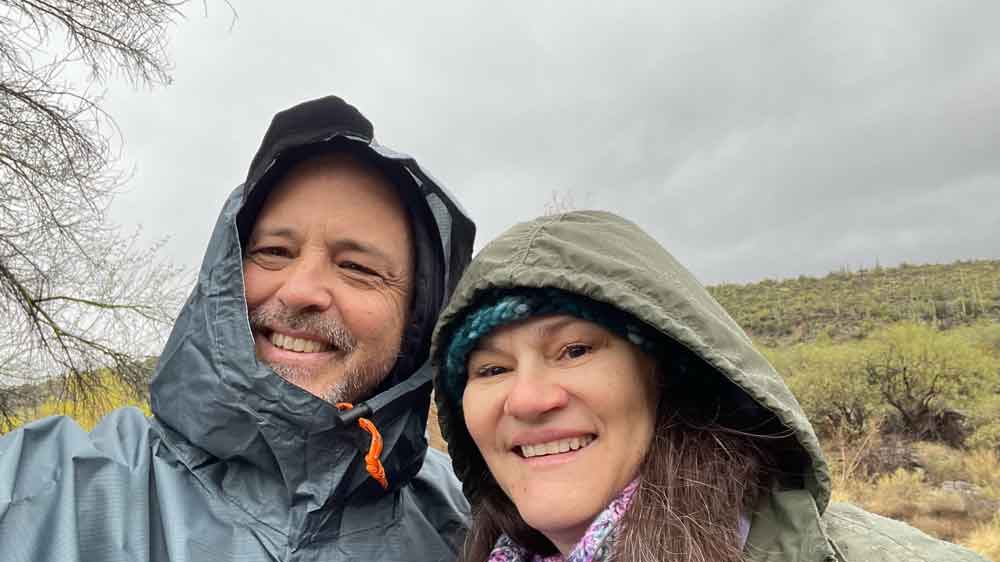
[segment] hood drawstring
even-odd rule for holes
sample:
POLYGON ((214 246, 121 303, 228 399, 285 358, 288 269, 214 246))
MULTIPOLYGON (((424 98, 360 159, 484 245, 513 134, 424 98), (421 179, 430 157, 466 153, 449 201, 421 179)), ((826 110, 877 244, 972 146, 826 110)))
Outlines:
MULTIPOLYGON (((374 480, 376 480, 386 490, 389 486, 384 467, 381 462, 380 457, 383 447, 383 439, 380 433, 372 421, 363 417, 359 417, 357 421, 359 426, 371 436, 371 442, 368 452, 365 457, 366 470, 374 480)), ((338 409, 344 411, 354 408, 353 404, 344 402, 334 404, 338 409)))

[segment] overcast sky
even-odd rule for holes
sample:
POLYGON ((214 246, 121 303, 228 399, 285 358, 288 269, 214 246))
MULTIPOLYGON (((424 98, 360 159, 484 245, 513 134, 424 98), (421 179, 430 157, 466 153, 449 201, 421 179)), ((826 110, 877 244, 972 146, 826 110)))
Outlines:
POLYGON ((272 114, 295 103, 331 93, 344 97, 373 121, 379 142, 413 155, 457 196, 479 226, 478 248, 515 222, 533 218, 552 205, 612 210, 640 223, 707 284, 823 274, 840 268, 1000 257, 1000 2, 869 2, 541 2, 276 2, 232 0, 239 17, 234 23, 223 1, 207 0, 207 11, 197 2, 172 32, 173 84, 150 90, 110 84, 105 103, 125 137, 122 166, 134 169, 128 192, 116 199, 112 218, 129 229, 141 224, 147 237, 171 236, 166 250, 177 263, 197 267, 224 196, 241 180, 272 114))

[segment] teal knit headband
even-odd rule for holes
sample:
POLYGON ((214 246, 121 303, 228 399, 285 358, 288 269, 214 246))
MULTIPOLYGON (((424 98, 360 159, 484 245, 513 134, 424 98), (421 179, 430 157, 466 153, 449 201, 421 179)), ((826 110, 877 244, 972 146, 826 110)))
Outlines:
POLYGON ((656 332, 629 314, 617 308, 574 293, 552 288, 518 288, 510 290, 494 292, 478 299, 475 308, 470 308, 465 317, 452 333, 443 358, 439 384, 454 404, 461 404, 462 396, 467 379, 467 359, 479 340, 501 326, 536 316, 566 314, 597 324, 625 339, 649 353, 654 354, 658 338, 656 332))

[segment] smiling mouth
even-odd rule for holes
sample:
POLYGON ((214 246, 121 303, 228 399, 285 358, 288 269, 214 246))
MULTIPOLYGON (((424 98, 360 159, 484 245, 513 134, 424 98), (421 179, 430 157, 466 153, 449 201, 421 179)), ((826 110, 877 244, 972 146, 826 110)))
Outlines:
POLYGON ((569 452, 582 449, 590 445, 597 438, 593 435, 586 435, 586 436, 563 439, 543 443, 531 444, 527 444, 515 447, 515 451, 519 453, 523 458, 532 458, 569 452))
POLYGON ((301 353, 321 353, 333 351, 334 347, 330 344, 313 340, 298 338, 272 331, 266 337, 274 346, 280 349, 301 353))

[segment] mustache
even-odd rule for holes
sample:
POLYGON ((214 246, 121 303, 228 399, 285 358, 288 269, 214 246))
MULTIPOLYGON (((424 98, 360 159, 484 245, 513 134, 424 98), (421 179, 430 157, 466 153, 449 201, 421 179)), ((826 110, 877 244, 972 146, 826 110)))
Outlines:
POLYGON ((336 318, 316 312, 298 312, 279 302, 272 302, 257 307, 249 312, 249 319, 252 328, 259 331, 279 331, 282 327, 292 330, 305 332, 312 336, 319 338, 329 343, 339 350, 350 353, 357 347, 357 341, 346 327, 336 318))

